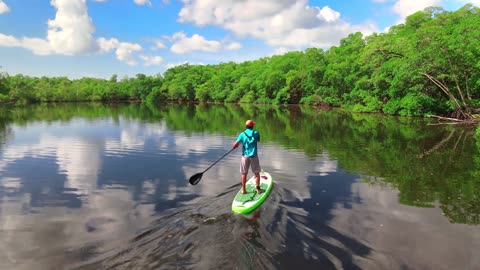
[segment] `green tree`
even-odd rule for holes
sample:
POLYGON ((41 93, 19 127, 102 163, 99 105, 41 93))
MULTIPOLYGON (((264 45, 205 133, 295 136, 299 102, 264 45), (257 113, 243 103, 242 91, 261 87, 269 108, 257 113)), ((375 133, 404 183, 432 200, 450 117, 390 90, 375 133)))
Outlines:
MULTIPOLYGON (((8 101, 9 91, 8 83, 7 79, 8 75, 6 72, 0 71, 0 103, 8 101)), ((1 71, 1 67, 0 65, 0 69, 1 71)))

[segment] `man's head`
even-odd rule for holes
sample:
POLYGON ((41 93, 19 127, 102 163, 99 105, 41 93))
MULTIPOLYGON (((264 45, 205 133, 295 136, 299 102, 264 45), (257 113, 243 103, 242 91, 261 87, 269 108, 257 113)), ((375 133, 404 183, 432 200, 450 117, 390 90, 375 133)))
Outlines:
POLYGON ((249 128, 253 128, 255 124, 256 123, 252 120, 247 120, 245 124, 246 127, 249 128))

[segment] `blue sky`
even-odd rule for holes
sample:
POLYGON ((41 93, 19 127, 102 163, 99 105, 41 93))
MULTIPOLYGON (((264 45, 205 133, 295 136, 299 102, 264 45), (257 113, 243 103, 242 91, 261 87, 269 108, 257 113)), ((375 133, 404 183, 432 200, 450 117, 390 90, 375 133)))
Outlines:
POLYGON ((393 25, 403 22, 405 17, 428 6, 440 6, 448 10, 455 10, 467 3, 480 4, 480 0, 314 0, 111 0, 0 0, 0 67, 11 75, 20 74, 32 76, 66 76, 71 78, 88 77, 108 78, 114 74, 131 77, 138 73, 153 75, 163 72, 170 67, 187 62, 194 64, 213 64, 232 61, 239 62, 311 47, 328 48, 339 43, 340 39, 353 32, 361 31, 365 35, 384 31, 393 25))

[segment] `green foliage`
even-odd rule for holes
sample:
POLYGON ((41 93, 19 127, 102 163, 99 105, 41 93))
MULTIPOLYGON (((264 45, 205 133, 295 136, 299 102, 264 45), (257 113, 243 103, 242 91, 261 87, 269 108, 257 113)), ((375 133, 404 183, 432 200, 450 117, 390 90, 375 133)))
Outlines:
POLYGON ((242 103, 253 103, 254 99, 255 101, 255 96, 253 92, 251 91, 250 91, 242 97, 239 102, 242 103))
POLYGON ((159 87, 154 87, 151 92, 150 92, 146 98, 146 102, 148 103, 157 104, 162 102, 166 102, 168 98, 167 93, 166 93, 159 87))
POLYGON ((412 116, 416 114, 418 112, 422 110, 422 101, 421 96, 419 96, 415 94, 410 93, 400 100, 400 107, 399 114, 401 115, 408 116, 412 116))
POLYGON ((383 107, 382 110, 384 113, 388 114, 397 115, 401 108, 401 99, 391 99, 387 101, 383 107))
MULTIPOLYGON (((162 83, 162 78, 158 76, 146 76, 142 74, 137 74, 136 78, 124 78, 118 82, 116 75, 112 76, 109 80, 85 77, 80 79, 71 80, 65 77, 56 77, 52 78, 44 77, 31 77, 20 75, 6 77, 4 82, 7 89, 1 98, 0 102, 14 102, 18 104, 24 104, 40 102, 79 101, 112 101, 136 99, 146 100, 150 95, 150 99, 156 100, 162 83)), ((160 99, 166 99, 165 95, 160 99)))
POLYGON ((480 125, 476 127, 475 136, 477 140, 477 145, 479 148, 480 150, 480 125))
POLYGON ((1 65, 0 68, 0 101, 1 103, 3 99, 6 99, 9 91, 9 88, 7 84, 8 83, 7 78, 8 78, 8 74, 4 72, 1 71, 1 65))
POLYGON ((362 103, 356 104, 354 104, 350 107, 353 112, 378 112, 381 105, 381 103, 378 99, 377 97, 367 95, 363 98, 362 103))
POLYGON ((320 96, 313 94, 315 95, 312 95, 304 97, 300 100, 300 104, 310 105, 317 106, 321 105, 323 102, 322 98, 320 96))
POLYGON ((262 97, 257 99, 256 98, 255 103, 262 104, 272 104, 275 102, 271 99, 266 97, 262 97))
POLYGON ((277 104, 287 104, 290 99, 290 92, 288 87, 283 87, 277 94, 276 98, 274 103, 277 104))
POLYGON ((416 94, 410 93, 400 100, 400 107, 399 114, 406 116, 423 116, 429 114, 433 114, 433 110, 435 105, 435 100, 427 95, 421 94, 416 94))

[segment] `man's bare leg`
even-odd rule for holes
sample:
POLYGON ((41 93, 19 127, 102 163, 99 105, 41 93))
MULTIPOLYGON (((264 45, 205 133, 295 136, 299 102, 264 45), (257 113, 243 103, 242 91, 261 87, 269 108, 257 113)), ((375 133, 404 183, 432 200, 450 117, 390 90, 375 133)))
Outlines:
POLYGON ((241 177, 242 189, 242 193, 245 194, 246 194, 246 184, 247 174, 242 174, 241 177))
POLYGON ((258 194, 262 192, 262 190, 260 188, 260 175, 259 173, 255 173, 256 186, 256 188, 257 186, 256 191, 258 194))

